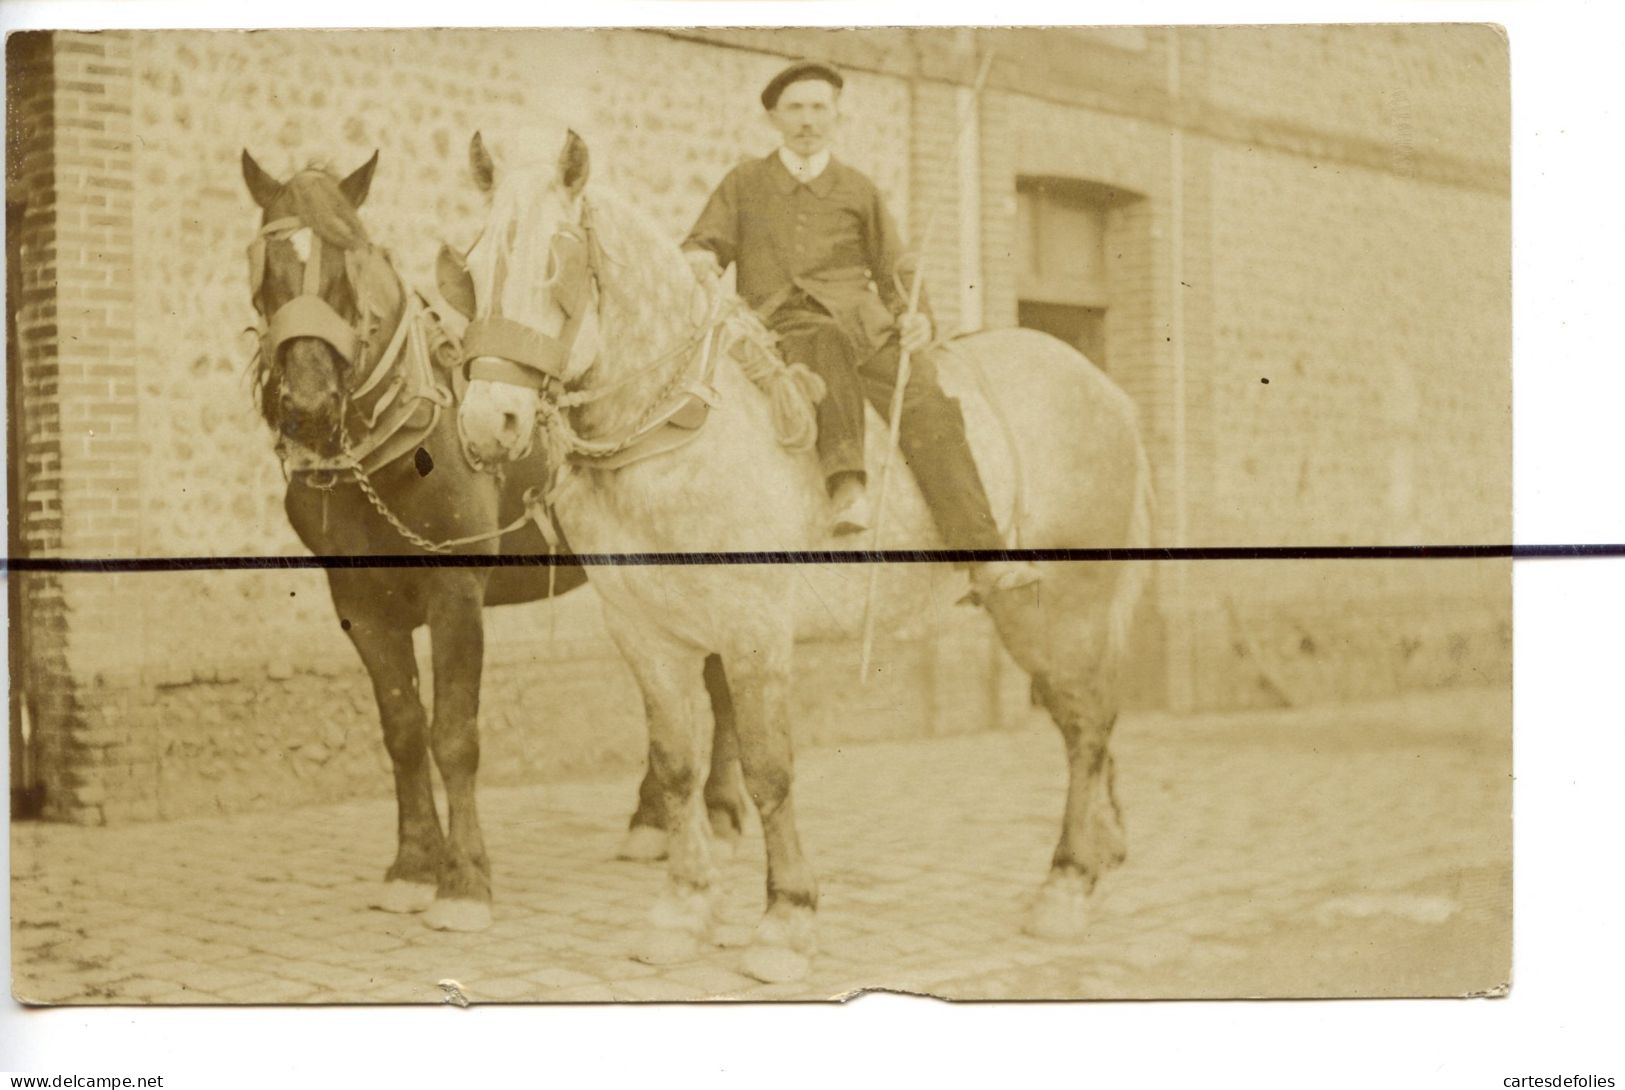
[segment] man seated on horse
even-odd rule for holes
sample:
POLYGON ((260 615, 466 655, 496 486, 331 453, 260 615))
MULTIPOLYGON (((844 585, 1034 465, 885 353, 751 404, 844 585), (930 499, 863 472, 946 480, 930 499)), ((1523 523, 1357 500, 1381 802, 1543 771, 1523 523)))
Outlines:
MULTIPOLYGON (((969 448, 959 404, 941 390, 931 356, 922 354, 933 338, 929 309, 908 310, 909 291, 916 271, 878 189, 868 177, 831 156, 830 147, 840 116, 841 74, 830 65, 804 60, 781 71, 759 96, 784 144, 764 159, 749 159, 730 172, 713 194, 682 246, 697 276, 718 278, 729 264, 737 264, 739 292, 780 338, 780 351, 788 362, 805 364, 822 377, 828 390, 818 409, 818 452, 835 513, 835 534, 864 532, 871 521, 864 465, 865 397, 885 416, 898 378, 901 349, 909 349, 911 362, 903 403, 898 445, 914 473, 945 544, 952 549, 997 550, 1005 548, 969 448)), ((978 592, 1018 588, 1037 580, 1036 568, 1025 562, 997 561, 975 565, 972 583, 978 592)))

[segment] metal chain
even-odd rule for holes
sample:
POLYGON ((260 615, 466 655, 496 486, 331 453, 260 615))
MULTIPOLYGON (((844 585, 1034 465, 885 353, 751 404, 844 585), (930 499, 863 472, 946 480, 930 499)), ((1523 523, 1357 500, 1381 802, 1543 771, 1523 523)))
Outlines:
POLYGON ((500 538, 522 527, 531 518, 528 512, 508 525, 491 532, 438 542, 428 539, 409 526, 392 510, 375 489, 362 463, 349 454, 350 440, 348 433, 348 399, 346 396, 345 411, 340 418, 340 443, 345 458, 350 461, 351 477, 375 511, 408 543, 427 552, 439 554, 446 553, 457 547, 500 538))
POLYGON ((364 469, 357 465, 352 468, 353 479, 375 510, 409 543, 425 551, 433 553, 445 553, 457 547, 500 538, 523 527, 531 519, 528 512, 509 524, 496 530, 476 535, 436 542, 424 537, 402 521, 389 507, 375 489, 364 469))
MULTIPOLYGON (((542 397, 538 410, 544 427, 558 430, 568 451, 582 456, 604 458, 620 453, 641 438, 644 430, 668 404, 669 399, 689 381, 687 365, 677 370, 658 395, 649 404, 632 427, 624 432, 618 440, 596 440, 579 436, 564 415, 567 409, 542 397)), ((699 370, 703 374, 716 351, 715 339, 722 320, 719 316, 708 323, 695 340, 683 346, 682 352, 704 347, 706 353, 699 370)), ((672 353, 662 359, 674 358, 678 353, 672 353)))

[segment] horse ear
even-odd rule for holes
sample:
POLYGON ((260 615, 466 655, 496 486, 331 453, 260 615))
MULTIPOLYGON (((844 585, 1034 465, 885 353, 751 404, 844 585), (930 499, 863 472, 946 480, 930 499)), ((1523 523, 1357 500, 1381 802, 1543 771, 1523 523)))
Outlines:
POLYGON ((484 144, 481 133, 477 130, 470 141, 469 152, 469 162, 472 175, 477 186, 482 192, 489 193, 494 186, 494 163, 484 144))
POLYGON ((241 160, 243 176, 247 187, 256 204, 263 209, 268 209, 282 189, 282 184, 264 170, 245 148, 242 152, 241 160))
POLYGON ((559 160, 560 180, 573 197, 580 194, 586 183, 589 174, 590 162, 588 150, 584 140, 573 130, 568 130, 565 143, 559 160))
POLYGON ((466 318, 473 319, 476 307, 475 291, 472 278, 463 259, 448 245, 443 243, 437 256, 436 269, 437 286, 443 299, 466 318))
POLYGON ((376 149, 370 159, 340 183, 341 191, 353 207, 359 209, 366 199, 370 190, 374 172, 378 161, 379 154, 376 149))

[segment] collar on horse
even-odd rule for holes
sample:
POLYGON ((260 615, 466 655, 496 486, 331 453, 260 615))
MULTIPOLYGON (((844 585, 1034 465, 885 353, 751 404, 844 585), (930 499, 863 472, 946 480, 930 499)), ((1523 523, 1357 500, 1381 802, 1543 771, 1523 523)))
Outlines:
MULTIPOLYGON (((452 392, 436 379, 431 354, 449 339, 425 301, 403 286, 403 309, 388 342, 370 369, 345 392, 343 446, 337 456, 323 456, 281 436, 276 447, 287 474, 354 472, 369 474, 405 456, 437 427, 442 410, 452 403, 452 392), (351 418, 359 425, 359 440, 351 443, 351 418)), ((368 340, 319 295, 322 237, 312 229, 301 292, 260 325, 260 352, 267 361, 275 361, 282 345, 295 337, 314 337, 327 343, 355 369, 367 354, 368 340)), ((295 216, 266 223, 249 247, 251 282, 255 297, 263 280, 267 239, 288 237, 306 226, 295 216)))

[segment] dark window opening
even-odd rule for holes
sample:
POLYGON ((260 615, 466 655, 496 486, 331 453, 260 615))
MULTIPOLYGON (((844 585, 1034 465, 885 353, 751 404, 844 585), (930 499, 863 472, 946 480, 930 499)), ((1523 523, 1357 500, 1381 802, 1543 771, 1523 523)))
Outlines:
POLYGON ((1106 240, 1111 209, 1129 196, 1117 190, 1079 180, 1044 177, 1024 177, 1017 179, 1018 245, 1017 319, 1021 326, 1045 332, 1076 348, 1102 369, 1107 365, 1106 314, 1109 304, 1109 264, 1106 240))
POLYGON ((1107 362, 1105 327, 1105 308, 1020 300, 1018 304, 1018 322, 1020 326, 1049 334, 1077 349, 1098 367, 1105 369, 1107 362))

